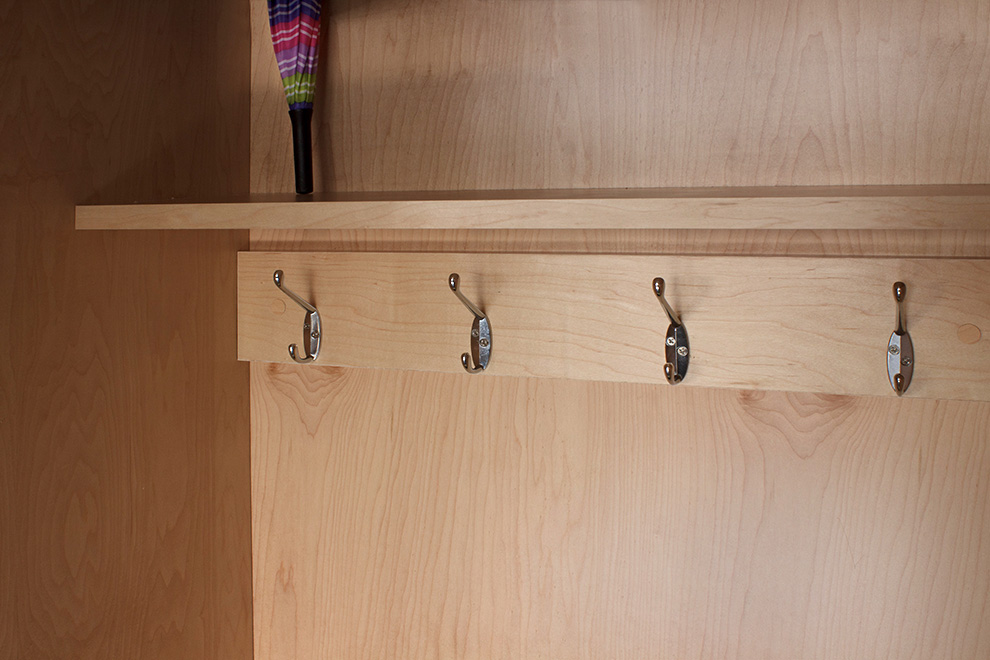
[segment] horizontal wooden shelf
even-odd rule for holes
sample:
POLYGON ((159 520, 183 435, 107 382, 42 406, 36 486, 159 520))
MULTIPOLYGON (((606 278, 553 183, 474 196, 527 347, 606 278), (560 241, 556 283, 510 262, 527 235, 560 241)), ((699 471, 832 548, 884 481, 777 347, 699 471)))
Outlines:
POLYGON ((990 229, 990 185, 947 185, 933 186, 807 187, 639 189, 510 191, 403 192, 323 195, 305 199, 292 196, 254 196, 223 203, 188 203, 76 206, 77 229, 604 229, 954 229, 990 229))
POLYGON ((990 342, 981 334, 990 327, 990 260, 761 257, 691 257, 608 255, 241 252, 238 261, 238 350, 241 360, 291 362, 286 345, 301 342, 303 311, 272 284, 273 271, 283 269, 287 286, 320 308, 324 338, 318 365, 406 369, 463 373, 458 356, 469 349, 472 317, 447 287, 448 274, 459 272, 463 292, 487 313, 492 325, 493 360, 487 372, 466 379, 504 375, 650 383, 663 383, 663 344, 668 322, 650 286, 656 275, 667 279, 667 299, 681 315, 690 337, 691 362, 684 386, 801 391, 838 394, 894 396, 886 374, 886 345, 895 324, 894 280, 907 282, 906 318, 918 360, 908 397, 990 400, 990 342))

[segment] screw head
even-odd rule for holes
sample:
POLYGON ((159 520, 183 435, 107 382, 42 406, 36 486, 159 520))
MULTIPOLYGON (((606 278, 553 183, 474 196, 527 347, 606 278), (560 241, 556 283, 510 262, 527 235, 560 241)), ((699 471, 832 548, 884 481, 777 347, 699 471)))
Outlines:
POLYGON ((682 357, 686 357, 688 354, 688 348, 684 346, 682 346, 677 348, 677 354, 682 357))
POLYGON ((900 349, 897 345, 891 344, 888 348, 888 352, 892 355, 897 355, 900 353, 900 349))
POLYGON ((482 337, 479 341, 479 345, 482 347, 488 347, 489 343, 488 339, 482 337))
POLYGON ((676 342, 675 341, 674 337, 667 337, 666 340, 666 345, 670 346, 674 346, 676 342))
POLYGON ((317 339, 320 337, 320 333, 318 332, 314 332, 310 335, 313 339, 317 339))
POLYGON ((909 357, 905 357, 901 359, 901 364, 904 366, 910 366, 913 364, 913 360, 909 357))
POLYGON ((478 329, 472 329, 471 336, 475 338, 479 337, 479 333, 480 334, 478 329))

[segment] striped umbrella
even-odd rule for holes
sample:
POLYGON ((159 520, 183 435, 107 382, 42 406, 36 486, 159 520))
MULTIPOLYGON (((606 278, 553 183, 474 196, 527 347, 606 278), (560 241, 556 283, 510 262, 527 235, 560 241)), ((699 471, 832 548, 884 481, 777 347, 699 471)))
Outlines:
POLYGON ((270 27, 276 57, 289 107, 293 136, 296 190, 299 195, 313 192, 311 124, 315 89, 315 75, 318 58, 321 0, 268 0, 270 27))

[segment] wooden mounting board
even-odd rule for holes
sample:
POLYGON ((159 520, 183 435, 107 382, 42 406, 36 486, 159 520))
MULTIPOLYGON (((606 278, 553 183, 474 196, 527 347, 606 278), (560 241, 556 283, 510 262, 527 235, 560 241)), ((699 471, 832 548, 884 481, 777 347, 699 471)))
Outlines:
POLYGON ((948 186, 799 187, 623 189, 523 191, 463 191, 431 193, 404 192, 324 195, 302 201, 293 196, 259 196, 228 203, 77 206, 75 226, 79 229, 658 229, 787 229, 842 230, 883 229, 985 229, 990 227, 990 185, 948 186))
POLYGON ((238 353, 241 360, 290 363, 287 344, 300 342, 303 311, 273 285, 274 270, 285 271, 285 285, 319 307, 324 339, 318 365, 461 372, 460 353, 469 350, 471 315, 447 287, 448 274, 459 272, 462 291, 486 312, 493 327, 493 358, 488 370, 478 379, 502 375, 652 383, 662 382, 663 342, 668 322, 650 286, 655 275, 667 279, 667 299, 680 314, 690 336, 691 363, 683 386, 695 386, 893 396, 886 374, 885 348, 896 318, 891 284, 898 279, 907 282, 906 319, 915 346, 917 363, 908 397, 990 400, 990 341, 981 335, 990 328, 990 261, 936 259, 817 259, 807 258, 387 253, 240 252, 238 262, 238 353))

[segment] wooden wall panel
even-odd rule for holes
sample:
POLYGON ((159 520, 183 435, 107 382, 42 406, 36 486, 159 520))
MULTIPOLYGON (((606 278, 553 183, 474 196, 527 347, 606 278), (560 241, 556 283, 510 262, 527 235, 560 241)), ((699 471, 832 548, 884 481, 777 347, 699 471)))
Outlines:
MULTIPOLYGON (((988 560, 988 407, 978 404, 748 393, 368 370, 251 365, 256 641, 257 657, 423 658, 548 657, 983 658, 990 654, 988 560)), ((984 112, 990 92, 990 6, 980 0, 776 0, 740 3, 567 1, 382 3, 341 0, 326 7, 315 133, 317 190, 340 191, 676 186, 990 183, 990 116, 984 112)), ((338 231, 252 231, 253 250, 573 252, 827 256, 987 257, 988 232, 788 231, 338 231)), ((282 193, 292 190, 289 129, 260 1, 253 0, 251 192, 282 193)))
MULTIPOLYGON (((990 5, 982 0, 779 0, 735 2, 574 2, 570 0, 396 3, 341 0, 325 4, 324 52, 319 79, 315 133, 317 190, 339 190, 965 183, 990 182, 990 117, 982 110, 990 100, 990 5)), ((292 190, 285 107, 270 45, 264 40, 264 0, 252 0, 255 22, 252 124, 255 146, 252 157, 253 189, 292 190)))
POLYGON ((990 557, 989 406, 972 404, 687 389, 666 387, 405 373, 278 365, 252 365, 252 394, 256 649, 260 658, 637 658, 664 657, 794 658, 982 658, 990 654, 990 557))
MULTIPOLYGON (((13 358, 11 350, 1 350, 0 355, 0 586, 0 641, 1 657, 17 657, 21 654, 17 622, 17 591, 23 559, 23 547, 19 545, 16 533, 18 521, 16 489, 19 485, 15 480, 18 473, 17 456, 12 436, 14 391, 5 384, 13 383, 13 358)), ((13 251, 6 241, 0 241, 0 278, 7 282, 12 276, 13 251)), ((0 310, 8 310, 13 293, 12 287, 0 285, 0 310)), ((6 323, 0 322, 0 346, 10 347, 10 329, 6 323)))
POLYGON ((72 229, 75 203, 178 199, 247 192, 248 21, 240 2, 205 4, 187 1, 82 3, 52 0, 38 3, 0 3, 0 347, 0 658, 65 658, 244 659, 252 656, 250 562, 248 369, 237 363, 233 341, 236 250, 247 242, 246 233, 81 233, 72 229))

